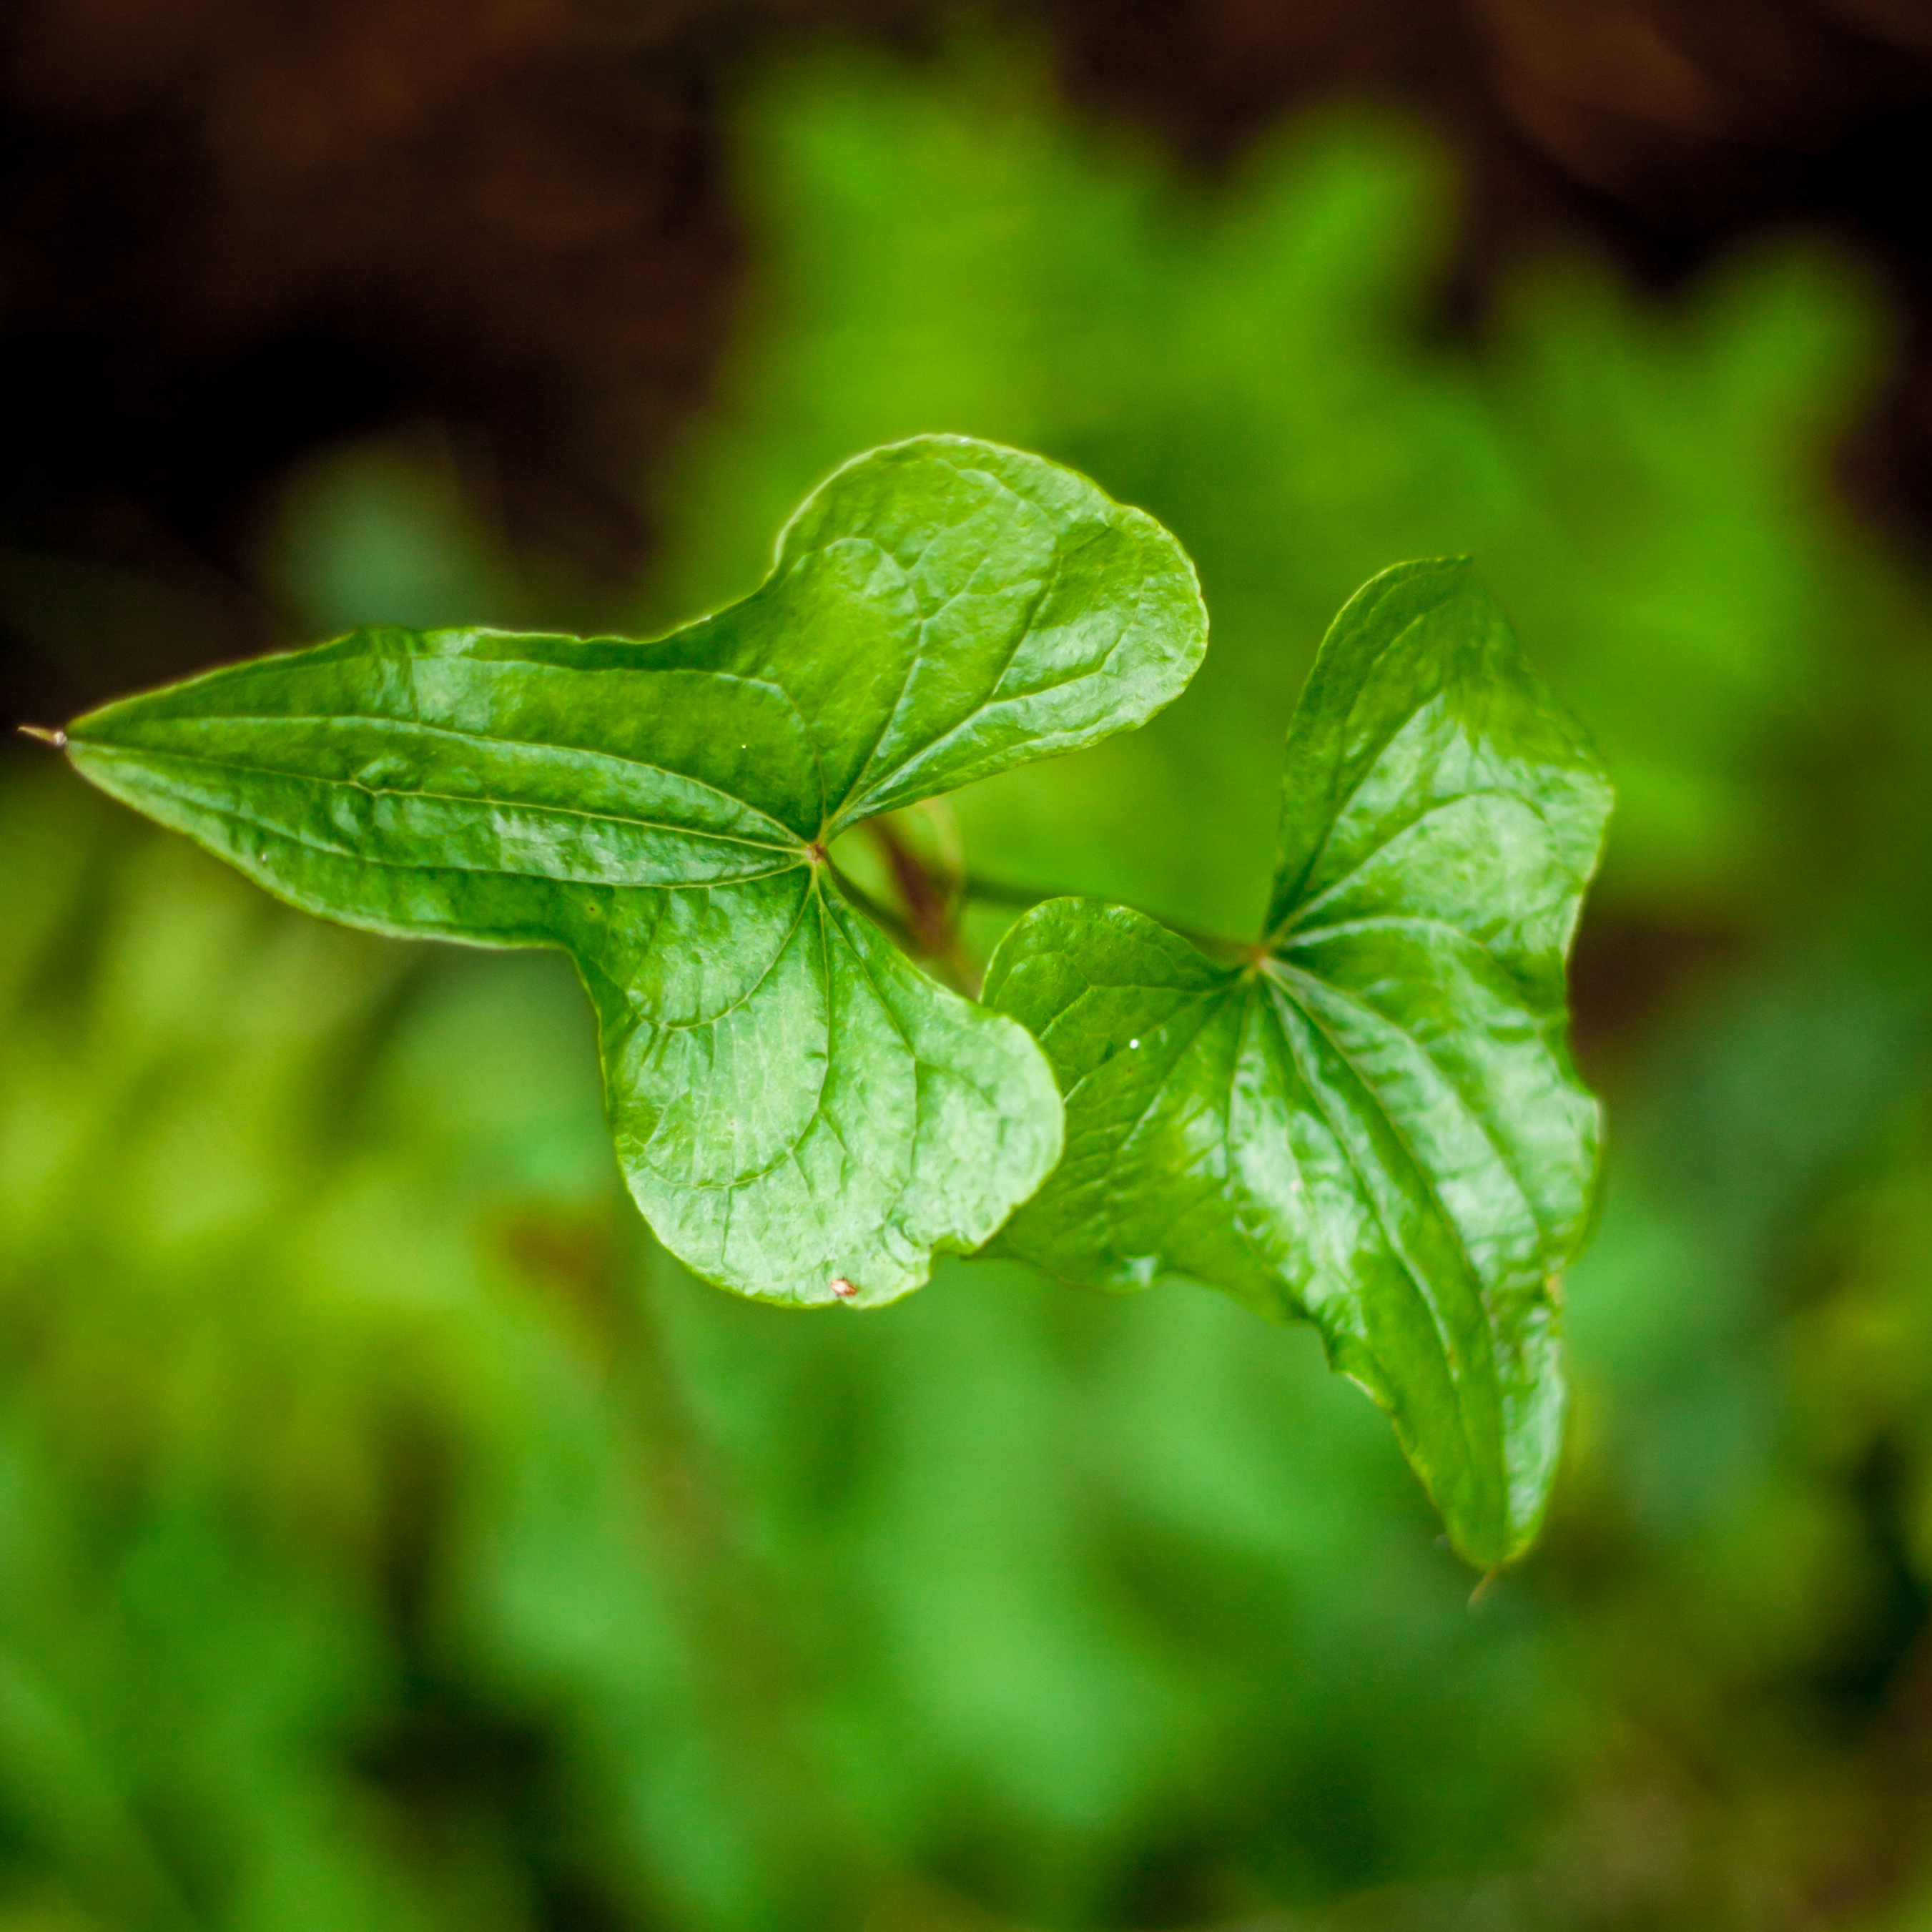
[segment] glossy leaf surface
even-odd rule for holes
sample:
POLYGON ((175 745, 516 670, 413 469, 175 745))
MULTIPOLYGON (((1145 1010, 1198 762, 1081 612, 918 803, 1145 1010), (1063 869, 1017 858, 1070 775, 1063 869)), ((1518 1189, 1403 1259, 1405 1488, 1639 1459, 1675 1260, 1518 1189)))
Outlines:
POLYGON ((1522 661, 1504 618, 1462 561, 1399 566, 1358 593, 1325 640, 1288 733, 1280 852, 1266 934, 1247 960, 1223 964, 1143 914, 1089 901, 1058 900, 1035 908, 1007 936, 988 971, 987 1002, 1022 1020, 1046 1046, 1066 1102, 1066 1154, 1050 1182, 1009 1226, 1001 1245, 1064 1280, 1120 1290, 1173 1273, 1220 1286, 1268 1316, 1314 1320, 1334 1365, 1383 1405, 1462 1552, 1484 1567, 1509 1560, 1534 1535, 1554 1469, 1564 1400, 1556 1341, 1560 1274, 1585 1236, 1598 1152, 1599 1111, 1568 1059, 1563 964, 1610 807, 1608 783, 1577 730, 1522 661))
POLYGON ((875 452, 837 472, 794 517, 766 584, 742 602, 656 641, 376 628, 106 706, 70 728, 69 755, 96 784, 200 843, 304 910, 384 933, 568 950, 599 1013, 609 1116, 633 1195, 666 1244, 698 1273, 740 1292, 790 1303, 886 1301, 926 1280, 933 1251, 976 1248, 1038 1185, 1060 1151, 1061 1110, 1049 1069, 1021 1027, 940 988, 905 959, 842 892, 823 856, 838 832, 871 815, 1139 724, 1183 688, 1204 649, 1205 618, 1186 558, 1159 525, 1046 460, 966 439, 934 436, 875 452))

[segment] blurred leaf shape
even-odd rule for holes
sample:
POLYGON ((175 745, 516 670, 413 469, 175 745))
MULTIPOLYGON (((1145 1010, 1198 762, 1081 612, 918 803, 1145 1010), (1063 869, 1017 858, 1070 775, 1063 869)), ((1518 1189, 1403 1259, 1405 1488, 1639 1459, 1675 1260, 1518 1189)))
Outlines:
POLYGON ((1557 1343, 1558 1279, 1585 1236, 1598 1155, 1600 1113, 1568 1058, 1563 964, 1610 811, 1610 788, 1591 748, 1522 658, 1504 616, 1462 560, 1403 564, 1372 580, 1346 608, 1324 640, 1288 734, 1280 854, 1264 938, 1240 964, 1222 964, 1144 914, 1090 900, 1050 901, 1022 919, 994 957, 986 998, 1025 1024, 1046 1046, 1068 1107, 1064 1162, 1002 1238, 1010 1250, 1064 1280, 1125 1290, 1175 1272, 1216 1285, 1268 1316, 1312 1319, 1335 1368, 1360 1383, 1385 1410, 1462 1552, 1485 1568, 1519 1555, 1540 1523, 1558 1454, 1564 1395, 1557 1343))
MULTIPOLYGON (((842 56, 774 72, 754 103, 747 172, 770 292, 713 418, 664 496, 670 542, 654 609, 702 608, 754 581, 770 523, 838 454, 937 424, 1046 452, 1156 514, 1188 549, 1214 614, 1216 646, 1187 702, 1096 756, 1106 794, 1077 766, 1029 766, 957 802, 977 864, 1248 930, 1271 838, 1279 727, 1324 627, 1353 589, 1395 558, 1472 554, 1600 748, 1618 786, 1618 812, 1598 895, 1619 911, 1665 920, 1782 916, 1801 859, 1836 886, 1849 853, 1796 799, 1791 778, 1840 757, 1850 721, 1844 666, 1905 681, 1927 632, 1922 592, 1824 487, 1829 463, 1881 381, 1890 325, 1870 275, 1816 238, 1784 237, 1727 260, 1669 304, 1634 291, 1602 261, 1538 255, 1506 277, 1478 329, 1444 326, 1443 272, 1463 203, 1450 158, 1413 122, 1352 103, 1286 123, 1210 188, 1054 110, 1048 86, 1009 49, 968 49, 957 59, 918 71, 842 56), (1208 850, 1173 832, 1207 796, 1228 832, 1208 850)), ((1874 708, 1880 728, 1900 732, 1920 701, 1906 690, 1874 708)))
POLYGON ((1039 1184, 1060 1153, 1061 1113, 1050 1071, 1022 1028, 935 985, 898 952, 838 885, 825 850, 842 830, 880 812, 1138 724, 1182 689, 1205 649, 1205 616, 1188 560, 1160 525, 1044 460, 962 438, 928 437, 869 454, 836 472, 788 524, 767 581, 742 602, 650 643, 462 630, 366 629, 311 650, 228 668, 89 713, 67 734, 76 766, 101 788, 193 838, 302 909, 376 932, 500 945, 558 945, 574 958, 598 1012, 612 1130, 632 1193, 662 1240, 698 1274, 737 1292, 792 1304, 889 1301, 926 1280, 934 1252, 976 1249, 1039 1184))

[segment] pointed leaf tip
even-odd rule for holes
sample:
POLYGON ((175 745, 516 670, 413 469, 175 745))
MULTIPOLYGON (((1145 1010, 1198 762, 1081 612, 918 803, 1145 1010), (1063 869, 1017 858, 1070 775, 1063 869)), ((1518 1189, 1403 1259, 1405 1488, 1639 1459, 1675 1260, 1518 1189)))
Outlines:
POLYGON ((1443 559, 1387 571, 1352 598, 1325 638, 1288 730, 1279 866, 1264 941, 1254 968, 1220 964, 1154 920, 1094 902, 1052 901, 1023 916, 990 963, 986 998, 1042 1040, 1067 1100, 1067 1160, 1002 1234, 1003 1247, 1062 1279, 1126 1291, 1170 1272, 1216 1286, 1265 1315, 1314 1321, 1334 1367, 1360 1383, 1384 1409, 1462 1555, 1486 1572, 1518 1556, 1536 1534, 1559 1449, 1565 1398, 1557 1346, 1561 1274, 1587 1234, 1599 1140, 1599 1111, 1568 1054, 1564 962, 1610 809, 1609 784, 1579 730, 1523 662, 1503 614, 1462 561, 1443 559))
POLYGON ((895 948, 824 862, 828 842, 850 824, 1135 726, 1179 694, 1202 658, 1206 621, 1191 566, 1168 532, 1078 476, 1036 457, 961 437, 926 437, 870 453, 838 470, 787 524, 771 576, 742 602, 652 641, 378 628, 111 704, 80 721, 70 755, 82 775, 310 912, 392 934, 566 949, 598 1010, 610 1124, 630 1190, 665 1245, 698 1274, 740 1292, 795 1305, 876 1306, 920 1285, 938 1254, 982 1246, 1059 1158, 1062 1109, 1049 1066, 1022 1028, 936 985, 895 948))

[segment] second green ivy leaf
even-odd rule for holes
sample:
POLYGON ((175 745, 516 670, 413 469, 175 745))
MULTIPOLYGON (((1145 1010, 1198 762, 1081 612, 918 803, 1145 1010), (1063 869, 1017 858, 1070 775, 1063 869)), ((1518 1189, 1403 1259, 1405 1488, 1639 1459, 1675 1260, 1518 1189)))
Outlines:
POLYGON ((1524 664, 1502 614, 1460 560, 1399 566, 1358 593, 1326 638, 1288 734, 1280 852, 1266 932, 1245 960, 1221 963, 1142 914, 1090 901, 1052 901, 1021 920, 992 962, 986 998, 1023 1022, 1046 1047, 1066 1103, 1066 1153, 1046 1187, 1008 1225, 1002 1246, 1062 1280, 1122 1290, 1178 1274, 1222 1288, 1267 1316, 1316 1322, 1333 1363, 1382 1403, 1462 1553, 1484 1568, 1509 1561, 1535 1534, 1556 1462, 1564 1400, 1556 1339, 1559 1277, 1585 1236, 1598 1160, 1600 1118, 1567 1053, 1564 962, 1610 809, 1610 785, 1582 734, 1524 664))

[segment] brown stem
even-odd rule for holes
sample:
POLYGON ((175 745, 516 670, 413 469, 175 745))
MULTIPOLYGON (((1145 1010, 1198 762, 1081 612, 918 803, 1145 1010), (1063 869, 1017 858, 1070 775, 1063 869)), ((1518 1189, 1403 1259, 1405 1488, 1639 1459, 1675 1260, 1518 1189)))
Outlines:
POLYGON ((885 858, 906 916, 904 924, 912 938, 914 951, 936 964, 961 989, 976 995, 980 970, 965 949, 958 928, 956 916, 963 898, 955 882, 941 881, 886 818, 868 820, 866 828, 885 858))
POLYGON ((916 934, 898 912, 877 899, 838 866, 828 862, 826 868, 844 894, 873 920, 884 928, 908 952, 918 952, 920 949, 916 934))
POLYGON ((886 858, 912 931, 922 950, 936 956, 944 954, 953 943, 952 911, 955 894, 940 886, 919 854, 914 852, 888 819, 880 818, 867 821, 867 830, 886 858))

